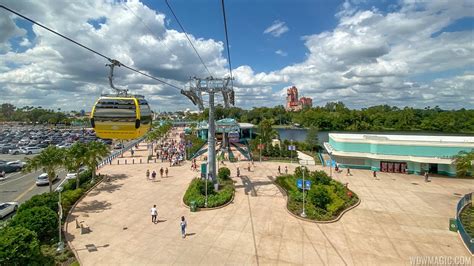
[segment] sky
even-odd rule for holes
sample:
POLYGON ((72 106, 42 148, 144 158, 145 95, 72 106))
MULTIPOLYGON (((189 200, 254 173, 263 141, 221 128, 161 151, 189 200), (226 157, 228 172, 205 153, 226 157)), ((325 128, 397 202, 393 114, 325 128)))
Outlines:
MULTIPOLYGON (((313 106, 321 106, 332 101, 343 101, 348 107, 357 109, 384 104, 401 107, 421 108, 438 106, 444 109, 474 108, 474 2, 467 0, 392 0, 226 0, 225 4, 234 87, 236 94, 236 106, 247 109, 258 106, 285 105, 286 88, 297 86, 300 96, 313 97, 313 106)), ((80 0, 0 0, 1 4, 37 21, 105 55, 184 89, 189 85, 189 78, 209 76, 166 4, 164 0, 80 0)), ((0 103, 8 102, 20 107, 30 105, 63 110, 90 110, 101 93, 109 93, 107 60, 87 51, 0 8, 0 103)), ((213 77, 227 77, 229 73, 221 0, 168 0, 171 6, 213 77)), ((116 68, 114 75, 115 86, 146 97, 154 111, 197 110, 177 89, 122 68, 116 68)))

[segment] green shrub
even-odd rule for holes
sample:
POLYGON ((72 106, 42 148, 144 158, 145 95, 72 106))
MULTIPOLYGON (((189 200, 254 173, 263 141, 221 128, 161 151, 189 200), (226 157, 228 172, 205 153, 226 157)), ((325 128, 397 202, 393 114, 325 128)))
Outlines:
POLYGON ((40 245, 35 232, 20 226, 8 226, 0 231, 0 265, 41 265, 38 258, 41 258, 40 245))
POLYGON ((56 213, 46 206, 39 207, 33 207, 25 210, 20 213, 16 214, 13 218, 11 222, 11 226, 21 226, 32 231, 36 232, 38 239, 42 242, 49 243, 53 237, 55 238, 58 227, 58 219, 56 213))
POLYGON ((218 178, 224 180, 229 179, 229 178, 231 174, 230 169, 229 169, 226 167, 221 167, 220 169, 219 167, 218 174, 218 178))
MULTIPOLYGON (((223 180, 221 184, 221 188, 218 192, 214 191, 214 186, 212 181, 208 181, 208 192, 207 190, 208 198, 208 207, 215 207, 220 206, 230 201, 233 195, 234 191, 234 186, 232 180, 223 180)), ((194 178, 191 182, 185 194, 183 199, 186 205, 190 205, 191 201, 195 201, 198 207, 205 207, 205 181, 198 178, 194 178)))
POLYGON ((322 209, 326 209, 326 205, 332 202, 331 201, 331 200, 329 192, 325 186, 321 185, 317 185, 312 189, 310 190, 308 194, 308 198, 314 206, 322 209))
POLYGON ((30 209, 34 207, 43 206, 45 206, 51 209, 52 211, 57 212, 58 210, 58 193, 55 192, 51 193, 47 192, 42 194, 33 196, 33 197, 22 204, 19 207, 17 214, 19 214, 24 211, 30 209))
POLYGON ((327 175, 327 173, 321 170, 322 171, 315 171, 311 173, 310 178, 316 182, 316 184, 328 185, 330 184, 332 179, 327 175))
POLYGON ((67 213, 74 203, 81 197, 84 192, 84 190, 80 188, 79 189, 66 191, 61 194, 61 202, 63 207, 63 211, 67 213))

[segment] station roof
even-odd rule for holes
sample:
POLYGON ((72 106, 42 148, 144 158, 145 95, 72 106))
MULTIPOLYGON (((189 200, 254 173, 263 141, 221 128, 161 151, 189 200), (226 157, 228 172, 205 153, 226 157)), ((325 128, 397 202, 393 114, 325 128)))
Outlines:
POLYGON ((421 142, 437 144, 442 143, 457 143, 463 146, 466 144, 470 145, 474 145, 474 136, 453 136, 431 135, 396 135, 374 134, 356 134, 334 133, 329 133, 329 137, 337 141, 345 141, 368 142, 421 142))

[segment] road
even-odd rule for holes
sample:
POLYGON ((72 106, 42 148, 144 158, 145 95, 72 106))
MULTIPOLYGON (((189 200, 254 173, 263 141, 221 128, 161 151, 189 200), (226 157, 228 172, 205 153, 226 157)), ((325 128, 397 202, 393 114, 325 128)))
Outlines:
MULTIPOLYGON (((32 196, 46 192, 49 192, 49 186, 36 186, 35 181, 36 177, 40 175, 43 171, 35 171, 37 172, 28 173, 16 172, 7 174, 7 179, 0 181, 0 202, 16 201, 20 203, 20 204, 31 198, 32 196)), ((0 154, 0 160, 12 161, 17 160, 25 161, 25 157, 30 158, 34 157, 36 155, 14 155, 0 154)), ((57 174, 59 175, 59 180, 56 180, 53 185, 53 190, 57 187, 65 177, 66 173, 65 171, 61 171, 57 174)))

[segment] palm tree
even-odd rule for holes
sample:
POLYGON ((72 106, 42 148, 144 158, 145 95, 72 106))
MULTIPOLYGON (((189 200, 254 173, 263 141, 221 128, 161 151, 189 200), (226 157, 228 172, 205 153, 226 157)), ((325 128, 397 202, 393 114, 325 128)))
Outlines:
POLYGON ((34 170, 36 171, 41 168, 46 172, 48 176, 49 186, 50 192, 52 192, 52 182, 55 178, 58 170, 63 167, 65 155, 65 151, 55 146, 49 146, 40 153, 35 157, 30 159, 31 158, 26 158, 26 165, 23 170, 23 171, 28 173, 34 170))
POLYGON ((86 164, 86 158, 87 148, 85 144, 81 142, 76 142, 66 151, 66 155, 65 166, 68 171, 72 171, 77 174, 76 175, 76 189, 79 188, 80 182, 79 174, 79 170, 81 166, 86 164))
POLYGON ((89 142, 86 146, 86 151, 85 155, 86 161, 85 159, 86 164, 91 171, 92 175, 92 180, 94 180, 96 175, 96 169, 98 165, 99 161, 110 154, 110 152, 108 148, 105 144, 101 142, 93 141, 94 142, 89 142))
POLYGON ((472 152, 461 151, 456 155, 454 157, 453 163, 451 164, 455 165, 456 169, 456 175, 459 177, 465 177, 469 171, 473 174, 474 174, 474 163, 473 165, 474 157, 474 150, 470 151, 472 152))

